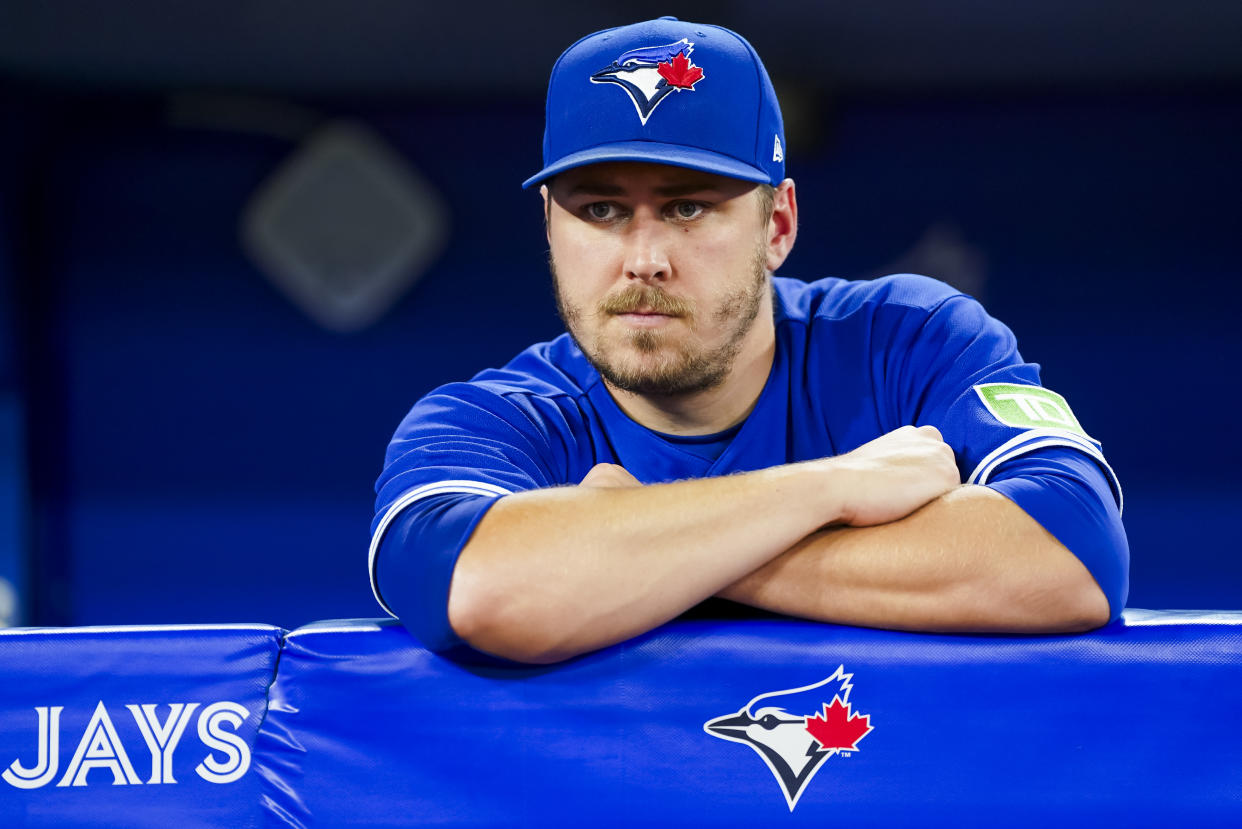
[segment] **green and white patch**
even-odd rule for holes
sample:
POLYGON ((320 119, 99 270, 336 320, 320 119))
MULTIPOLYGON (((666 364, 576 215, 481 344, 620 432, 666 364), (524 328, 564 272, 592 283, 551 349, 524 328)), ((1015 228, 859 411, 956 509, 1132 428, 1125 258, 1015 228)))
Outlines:
POLYGON ((1063 396, 1043 387, 1005 383, 990 383, 977 385, 973 387, 987 409, 998 420, 1008 426, 1025 429, 1058 429, 1075 433, 1094 441, 1085 431, 1077 420, 1063 396))

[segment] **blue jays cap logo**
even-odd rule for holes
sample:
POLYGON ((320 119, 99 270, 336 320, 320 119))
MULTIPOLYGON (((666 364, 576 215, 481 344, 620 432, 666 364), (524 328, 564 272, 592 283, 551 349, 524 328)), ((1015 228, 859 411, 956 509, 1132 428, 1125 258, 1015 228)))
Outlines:
POLYGON ((783 791, 788 807, 792 812, 805 788, 827 758, 837 754, 847 756, 857 750, 857 743, 871 731, 870 715, 853 713, 849 699, 853 675, 840 666, 831 676, 817 683, 803 687, 760 694, 737 712, 712 719, 704 724, 704 730, 715 737, 747 745, 757 753, 775 776, 783 791))
POLYGON ((609 66, 593 74, 589 79, 594 83, 618 85, 628 94, 635 106, 641 121, 645 125, 658 105, 673 92, 694 91, 694 86, 705 77, 703 69, 693 64, 690 59, 694 44, 683 38, 671 44, 638 48, 624 52, 609 66))

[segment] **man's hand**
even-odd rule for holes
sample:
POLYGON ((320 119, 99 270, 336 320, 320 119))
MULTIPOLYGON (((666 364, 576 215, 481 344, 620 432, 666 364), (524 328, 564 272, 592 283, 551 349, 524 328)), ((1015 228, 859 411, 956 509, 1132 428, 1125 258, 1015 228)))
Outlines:
POLYGON ((933 426, 904 426, 862 445, 850 453, 826 460, 841 512, 839 523, 855 526, 872 526, 900 519, 961 484, 952 449, 942 440, 940 432, 933 426))

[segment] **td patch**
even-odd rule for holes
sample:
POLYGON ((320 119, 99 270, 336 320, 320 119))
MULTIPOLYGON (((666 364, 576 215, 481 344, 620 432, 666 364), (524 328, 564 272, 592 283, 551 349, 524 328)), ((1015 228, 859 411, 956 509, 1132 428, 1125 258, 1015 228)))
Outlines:
POLYGON ((1006 383, 987 383, 973 386, 974 390, 990 413, 1003 424, 1021 429, 1057 429, 1075 433, 1094 441, 1085 431, 1072 412, 1065 398, 1059 394, 1043 387, 1006 383))

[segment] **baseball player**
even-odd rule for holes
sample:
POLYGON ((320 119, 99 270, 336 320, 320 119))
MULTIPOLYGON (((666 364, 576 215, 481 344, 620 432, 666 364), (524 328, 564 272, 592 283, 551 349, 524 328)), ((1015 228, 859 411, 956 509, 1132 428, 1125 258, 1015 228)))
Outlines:
POLYGON ((434 651, 468 648, 519 661, 552 663, 653 629, 713 596, 780 613, 833 622, 908 630, 1051 632, 1089 630, 1119 615, 1128 589, 1128 548, 1120 518, 1121 489, 1098 444, 1084 429, 1063 397, 1040 386, 1038 366, 1022 360, 1012 333, 970 298, 926 276, 898 275, 861 283, 828 278, 809 283, 773 276, 795 243, 798 209, 794 182, 784 176, 785 140, 777 98, 758 55, 741 36, 720 27, 663 18, 592 34, 571 46, 555 64, 548 88, 543 168, 524 183, 542 193, 556 297, 568 334, 525 350, 504 367, 434 390, 412 408, 388 447, 372 530, 370 573, 377 600, 434 651))

